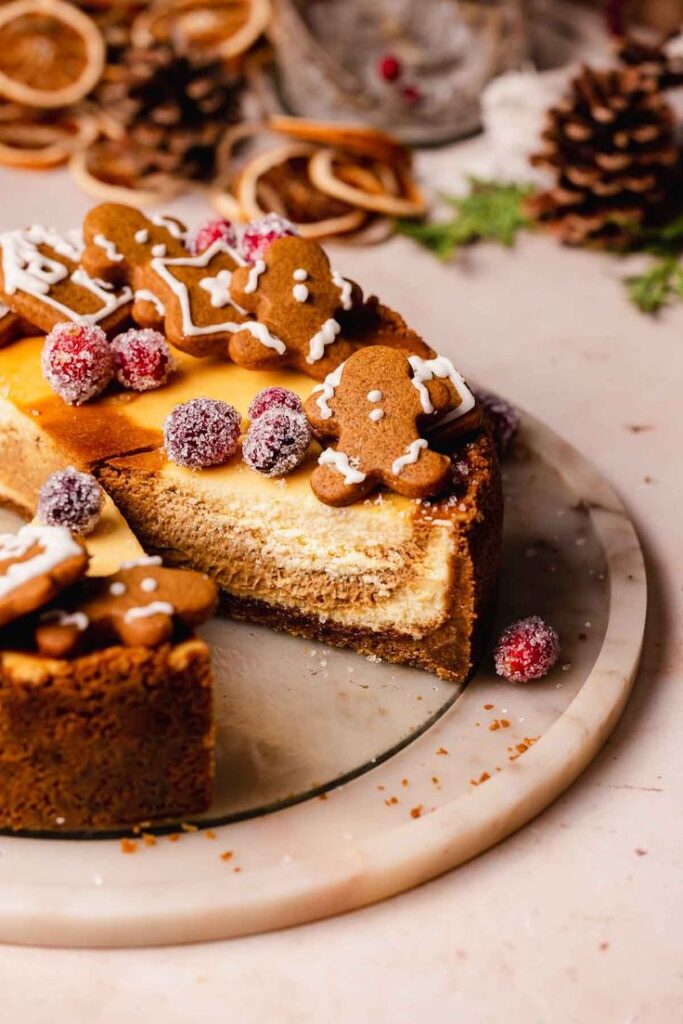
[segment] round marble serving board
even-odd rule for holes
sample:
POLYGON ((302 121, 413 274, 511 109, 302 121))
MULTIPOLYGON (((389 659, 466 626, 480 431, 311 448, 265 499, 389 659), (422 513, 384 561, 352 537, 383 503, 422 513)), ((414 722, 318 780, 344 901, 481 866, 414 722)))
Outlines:
POLYGON ((506 521, 499 622, 539 612, 560 630, 563 654, 557 667, 543 682, 517 687, 496 679, 488 658, 463 692, 428 675, 286 637, 249 625, 215 620, 205 629, 215 651, 219 759, 216 801, 204 820, 121 842, 121 837, 0 836, 0 941, 52 945, 133 945, 187 942, 232 936, 281 927, 342 912, 405 890, 460 864, 504 838, 546 807, 593 759, 622 712, 638 665, 646 610, 646 583, 642 556, 635 531, 614 491, 578 452, 533 418, 525 416, 517 446, 505 465, 506 521))

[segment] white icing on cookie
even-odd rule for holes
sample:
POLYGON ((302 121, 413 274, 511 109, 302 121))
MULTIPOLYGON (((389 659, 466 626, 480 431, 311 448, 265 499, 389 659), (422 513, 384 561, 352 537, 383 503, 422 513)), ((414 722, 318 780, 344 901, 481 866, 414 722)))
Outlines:
POLYGON ((80 632, 84 632, 89 627, 89 618, 85 613, 77 611, 70 613, 62 609, 50 609, 40 615, 40 622, 54 622, 61 626, 71 626, 75 628, 80 632))
POLYGON ((160 556, 152 555, 144 555, 137 559, 129 560, 122 562, 120 568, 123 569, 128 569, 143 566, 158 566, 162 565, 162 559, 160 556))
POLYGON ((96 234, 93 239, 94 244, 103 249, 109 259, 113 262, 119 262, 123 260, 123 254, 118 251, 114 243, 101 234, 96 234))
POLYGON ((161 243, 153 246, 151 252, 153 257, 165 257, 167 249, 165 244, 161 243))
POLYGON ((199 283, 201 288, 208 292, 211 297, 211 306, 215 308, 222 308, 227 305, 232 303, 230 292, 230 284, 232 276, 231 272, 227 269, 223 269, 214 277, 206 277, 201 279, 199 283))
POLYGON ((84 549, 74 540, 68 528, 57 526, 46 526, 28 525, 21 528, 16 535, 5 534, 0 536, 0 562, 24 557, 33 547, 38 546, 42 549, 28 560, 12 562, 0 576, 0 600, 22 585, 52 570, 60 564, 73 557, 82 555, 84 549))
POLYGON ((172 616, 175 612, 175 608, 171 603, 163 601, 154 601, 146 605, 137 607, 130 608, 125 614, 124 619, 127 624, 136 620, 157 615, 165 615, 172 616))
POLYGON ((320 395, 316 400, 322 419, 329 419, 332 415, 332 411, 328 403, 334 396, 335 390, 340 385, 343 369, 346 363, 342 363, 335 370, 328 374, 324 381, 313 388, 313 393, 320 391, 320 395))
POLYGON ((126 587, 124 583, 120 581, 115 581, 109 586, 109 591, 112 596, 121 596, 126 593, 126 587))
POLYGON ((318 460, 319 464, 323 466, 329 466, 333 468, 344 476, 344 483, 349 485, 363 482, 367 475, 356 467, 352 465, 347 454, 343 452, 328 448, 322 452, 318 460))
POLYGON ((257 259, 249 271, 247 282, 244 288, 245 294, 251 294, 255 292, 258 286, 258 281, 260 276, 266 269, 265 261, 261 259, 257 259))
POLYGON ((292 291, 293 298, 300 303, 304 303, 308 299, 309 291, 305 284, 298 283, 293 286, 292 291))
POLYGON ((294 269, 293 276, 294 281, 301 282, 308 280, 308 273, 305 269, 301 268, 294 269))
POLYGON ((317 333, 310 339, 309 346, 309 351, 305 361, 310 364, 314 363, 323 358, 325 347, 334 342, 341 329, 340 324, 333 318, 328 318, 317 333))
POLYGON ((153 577, 145 577, 140 584, 140 588, 143 592, 148 593, 156 591, 158 588, 159 584, 158 580, 153 577))
POLYGON ((166 228, 172 236, 177 240, 184 240, 186 236, 186 232, 181 227, 173 218, 163 215, 156 215, 155 217, 151 218, 153 225, 166 228))
POLYGON ((147 289, 140 289, 134 292, 134 296, 135 300, 147 302, 154 306, 158 314, 162 317, 165 315, 165 307, 162 301, 151 291, 147 289))
POLYGON ((393 462, 391 469, 392 474, 398 476, 406 466, 417 462, 420 456, 422 450, 428 448, 428 442, 423 438, 418 438, 407 446, 405 454, 402 455, 393 462))
POLYGON ((146 244, 149 240, 149 231, 143 228, 137 231, 134 235, 134 239, 136 243, 141 244, 146 244))
POLYGON ((461 399, 460 405, 447 415, 449 420, 457 419, 469 412, 475 406, 475 399, 460 373, 455 368, 449 358, 441 356, 426 360, 414 355, 407 358, 413 370, 412 383, 418 390, 423 411, 428 414, 433 412, 433 407, 425 383, 436 377, 450 380, 461 399))
POLYGON ((331 270, 332 283, 340 290, 340 302, 343 309, 349 311, 352 307, 352 286, 350 282, 342 277, 336 270, 331 270))
POLYGON ((368 415, 369 419, 374 422, 378 422, 384 418, 385 414, 384 410, 380 408, 374 408, 368 415))
POLYGON ((369 402, 376 403, 382 400, 383 394, 381 390, 377 389, 373 389, 367 393, 367 399, 369 402))

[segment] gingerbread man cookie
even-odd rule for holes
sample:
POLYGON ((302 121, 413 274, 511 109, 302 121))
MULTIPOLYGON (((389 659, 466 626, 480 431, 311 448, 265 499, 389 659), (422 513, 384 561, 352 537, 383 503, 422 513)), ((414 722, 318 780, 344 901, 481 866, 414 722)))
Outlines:
MULTIPOLYGON (((124 205, 107 203, 90 210, 84 221, 85 250, 82 263, 89 272, 112 282, 126 282, 132 287, 135 298, 132 315, 139 325, 163 330, 168 340, 177 347, 193 355, 226 354, 229 342, 236 331, 241 329, 248 316, 231 298, 230 285, 233 271, 245 261, 221 238, 197 256, 192 256, 184 246, 185 229, 181 223, 172 218, 158 216, 150 219, 138 210, 124 205)), ((258 333, 267 339, 268 332, 263 329, 258 333)))
POLYGON ((447 359, 426 360, 383 346, 372 346, 357 351, 312 392, 304 410, 318 438, 337 440, 336 448, 325 448, 311 477, 311 486, 317 497, 326 504, 340 506, 356 501, 382 485, 409 498, 424 498, 438 493, 450 473, 450 458, 430 449, 428 442, 421 434, 421 427, 459 409, 467 412, 472 394, 447 359))
MULTIPOLYGON (((0 301, 0 348, 4 347, 16 339, 32 333, 32 326, 15 313, 4 303, 0 301)), ((39 333, 38 329, 33 329, 33 333, 39 333)))
POLYGON ((359 287, 332 270, 324 250, 316 243, 302 238, 290 236, 276 239, 253 265, 235 270, 231 285, 231 295, 238 305, 257 317, 259 329, 264 329, 267 336, 264 340, 254 328, 241 330, 231 338, 229 353, 234 362, 251 369, 291 367, 321 381, 353 352, 354 347, 344 334, 342 323, 345 315, 360 305, 362 297, 359 287))
POLYGON ((52 599, 63 589, 82 577, 87 570, 88 556, 82 544, 65 527, 26 525, 16 535, 6 534, 0 536, 0 627, 39 608, 52 599))
POLYGON ((66 321, 88 321, 99 325, 108 333, 115 333, 130 317, 133 295, 128 287, 116 287, 95 275, 91 276, 80 264, 83 248, 82 241, 77 231, 62 235, 52 229, 33 226, 27 229, 0 233, 0 294, 3 303, 14 313, 42 331, 48 332, 58 323, 66 321))
POLYGON ((120 643, 125 646, 154 647, 171 640, 176 622, 189 629, 200 624, 210 617, 216 607, 217 593, 215 584, 202 574, 184 570, 162 568, 155 563, 156 559, 145 559, 142 563, 122 568, 111 576, 90 578, 83 582, 61 606, 51 608, 42 613, 35 631, 35 639, 40 653, 53 657, 68 657, 84 646, 99 647, 120 643))

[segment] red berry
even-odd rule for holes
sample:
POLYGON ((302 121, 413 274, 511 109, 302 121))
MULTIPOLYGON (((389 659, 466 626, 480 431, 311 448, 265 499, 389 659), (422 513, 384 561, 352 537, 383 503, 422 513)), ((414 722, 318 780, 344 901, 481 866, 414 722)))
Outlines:
POLYGON ((153 389, 163 385, 175 367, 173 356, 163 336, 159 332, 149 329, 132 329, 115 337, 111 346, 113 352, 116 377, 123 387, 141 392, 153 389))
POLYGON ((64 470, 53 473, 47 480, 40 491, 37 511, 38 519, 42 524, 50 526, 63 526, 78 534, 86 534, 91 532, 99 520, 104 503, 104 494, 97 480, 90 474, 79 472, 73 466, 64 470))
POLYGON ((87 323, 64 322, 56 325, 46 337, 42 352, 42 372, 49 384, 68 404, 79 405, 101 393, 112 380, 114 371, 112 350, 104 332, 100 327, 87 323))
POLYGON ((199 227, 189 242, 188 246, 193 255, 199 255, 217 240, 222 240, 232 248, 236 248, 238 240, 235 228, 231 222, 226 219, 217 218, 208 221, 199 227))
POLYGON ((399 59, 391 54, 386 54, 380 58, 377 64, 377 70, 378 74, 384 81, 393 82, 397 80, 402 75, 402 65, 399 59))
POLYGON ((476 389, 473 393, 482 410, 490 428, 499 457, 504 458, 519 428, 519 415, 514 406, 497 394, 480 389, 476 389))
POLYGON ((241 254, 247 262, 252 263, 261 258, 270 244, 278 238, 297 235, 297 231, 291 222, 275 213, 269 213, 262 218, 249 223, 243 233, 241 243, 241 254))
POLYGON ((523 683, 542 678, 551 670, 557 661, 560 653, 558 633, 538 616, 532 616, 509 625, 500 635, 494 653, 495 666, 497 674, 513 682, 523 683))
POLYGON ((311 434, 308 422, 303 414, 294 412, 287 408, 279 407, 265 412, 251 424, 243 444, 243 459, 253 469, 268 477, 279 477, 291 472, 304 458, 310 442, 311 434))
POLYGON ((412 104, 417 102, 422 99, 422 94, 418 87, 412 84, 404 86, 401 94, 405 102, 412 104))
POLYGON ((303 405, 298 395, 287 389, 280 387, 269 387, 258 393, 249 407, 248 414, 250 420, 254 421, 269 410, 277 408, 287 408, 292 411, 301 414, 303 413, 303 405))
POLYGON ((205 398, 198 398, 176 406, 163 424, 165 450, 170 460, 181 466, 197 469, 224 463, 236 452, 239 440, 241 417, 234 407, 220 400, 205 398))

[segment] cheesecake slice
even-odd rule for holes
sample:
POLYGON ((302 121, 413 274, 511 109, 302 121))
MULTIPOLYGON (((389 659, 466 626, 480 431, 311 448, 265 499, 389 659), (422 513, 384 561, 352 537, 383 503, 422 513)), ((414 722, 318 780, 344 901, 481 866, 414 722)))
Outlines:
POLYGON ((170 463, 162 450, 162 423, 175 406, 197 396, 226 399, 245 417, 253 397, 264 387, 282 386, 307 399, 315 382, 291 371, 249 371, 224 361, 197 359, 175 352, 179 368, 169 383, 155 392, 110 394, 78 408, 67 407, 51 390, 40 373, 41 338, 21 339, 0 352, 0 492, 7 503, 32 514, 40 485, 50 473, 70 463, 95 473, 146 550, 160 553, 166 562, 207 572, 219 585, 223 608, 233 616, 267 624, 294 634, 351 648, 364 654, 423 668, 455 682, 466 680, 479 659, 494 605, 501 538, 502 506, 496 453, 488 434, 481 429, 461 438, 452 457, 453 479, 437 498, 419 501, 384 492, 340 509, 321 504, 310 488, 310 477, 320 451, 313 446, 306 461, 288 476, 275 481, 253 472, 237 456, 224 466, 195 472, 170 463))

